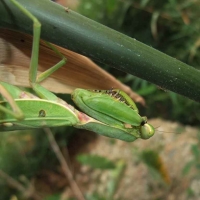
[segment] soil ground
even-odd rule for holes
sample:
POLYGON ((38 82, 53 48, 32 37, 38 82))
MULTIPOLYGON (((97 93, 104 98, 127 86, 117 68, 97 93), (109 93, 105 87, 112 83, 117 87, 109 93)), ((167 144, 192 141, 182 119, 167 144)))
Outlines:
MULTIPOLYGON (((191 145, 198 144, 199 141, 197 137, 199 130, 189 126, 183 126, 177 123, 158 119, 152 119, 147 122, 158 128, 156 133, 150 140, 143 140, 139 139, 134 142, 129 143, 104 137, 81 132, 79 139, 76 138, 75 142, 69 148, 69 154, 72 155, 72 164, 76 181, 83 193, 84 194, 89 194, 96 192, 102 195, 106 193, 108 183, 110 176, 110 172, 91 168, 86 166, 80 166, 74 158, 76 154, 84 153, 102 156, 107 158, 113 161, 122 160, 125 162, 126 168, 119 182, 119 186, 114 198, 114 199, 127 200, 147 200, 152 199, 179 200, 200 199, 200 180, 197 176, 199 172, 196 170, 195 166, 192 167, 188 175, 183 176, 183 169, 188 162, 195 159, 191 151, 191 145), (148 150, 151 150, 157 152, 159 156, 159 161, 161 168, 155 173, 141 158, 141 153, 148 150), (192 190, 192 194, 188 192, 192 190)), ((73 196, 68 186, 62 196, 64 197, 73 196)), ((66 185, 66 181, 62 182, 62 178, 60 176, 57 181, 66 185)))

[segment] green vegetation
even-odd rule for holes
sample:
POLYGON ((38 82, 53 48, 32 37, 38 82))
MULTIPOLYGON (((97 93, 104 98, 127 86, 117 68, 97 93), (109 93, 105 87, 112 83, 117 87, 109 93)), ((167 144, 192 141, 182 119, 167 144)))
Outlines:
MULTIPOLYGON (((141 1, 137 0, 127 0, 123 1, 119 0, 113 1, 105 1, 107 0, 95 1, 83 0, 79 6, 78 11, 84 15, 138 40, 188 64, 199 70, 200 68, 200 41, 199 34, 200 30, 199 13, 199 2, 187 1, 188 0, 178 1, 162 1, 158 0, 154 1, 146 0, 141 1)), ((184 124, 199 125, 200 115, 200 109, 199 104, 184 97, 176 94, 158 86, 153 85, 146 81, 134 76, 120 72, 106 66, 106 68, 123 82, 130 86, 135 91, 144 96, 148 109, 145 108, 144 114, 147 116, 157 117, 161 117, 166 119, 179 121, 184 124)))
MULTIPOLYGON (((112 0, 108 1, 104 0, 95 1, 87 0, 82 0, 78 8, 78 12, 103 24, 132 37, 167 54, 188 64, 199 70, 200 68, 200 53, 199 49, 200 43, 199 34, 200 30, 199 15, 199 1, 178 0, 162 1, 158 0, 154 1, 146 0, 139 1, 135 0, 112 0)), ((1 133, 0 154, 0 168, 11 177, 19 181, 28 192, 32 181, 36 181, 45 177, 40 177, 41 174, 57 179, 57 175, 63 176, 57 159, 52 152, 48 141, 44 132, 39 130, 31 132, 27 131, 23 132, 9 133, 1 133), (46 174, 41 172, 45 170, 46 174)), ((200 116, 200 108, 198 103, 172 92, 168 91, 164 88, 159 87, 137 77, 111 68, 107 64, 101 67, 103 67, 144 97, 146 101, 147 108, 139 108, 143 114, 149 117, 159 117, 180 122, 184 124, 199 126, 200 116)), ((101 170, 102 175, 106 171, 110 172, 111 178, 106 187, 108 193, 94 191, 92 194, 85 194, 87 200, 104 200, 113 197, 118 188, 118 184, 123 180, 123 175, 126 164, 121 161, 111 161, 106 158, 95 155, 86 154, 78 157, 78 161, 83 165, 89 166, 90 170, 101 170)), ((139 149, 137 153, 132 156, 141 158, 139 159, 148 166, 151 175, 158 178, 156 181, 160 184, 162 189, 168 184, 170 185, 169 175, 164 162, 161 158, 159 149, 142 151, 139 149)), ((14 197, 21 199, 31 199, 24 194, 27 192, 11 188, 8 188, 6 180, 0 179, 0 199, 14 199, 14 197)), ((73 128, 58 128, 53 130, 57 142, 65 156, 67 147, 73 141, 65 136, 74 131, 73 128)), ((199 174, 199 161, 200 153, 199 144, 194 144, 191 149, 194 157, 186 166, 183 166, 183 172, 187 175, 194 168, 199 174)), ((58 185, 52 184, 52 192, 45 200, 56 200, 61 197, 61 190, 68 184, 66 183, 59 185, 60 181, 56 181, 58 185)), ((99 179, 96 180, 95 189, 99 188, 99 179)), ((78 148, 79 143, 75 140, 75 148, 78 148)), ((82 137, 83 142, 79 145, 82 147, 85 141, 82 137)), ((192 189, 188 190, 192 196, 192 189)), ((59 177, 62 183, 64 178, 59 177)), ((114 142, 109 145, 115 145, 115 140, 114 142)), ((82 133, 77 136, 81 137, 82 133)), ((76 48, 79 44, 75 44, 76 48)))

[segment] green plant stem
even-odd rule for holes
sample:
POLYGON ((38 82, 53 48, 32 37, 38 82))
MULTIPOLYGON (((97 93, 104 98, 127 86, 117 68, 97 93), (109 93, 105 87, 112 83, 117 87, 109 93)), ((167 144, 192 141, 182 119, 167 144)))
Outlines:
MULTIPOLYGON (((35 16, 38 18, 42 25, 42 39, 43 39, 86 56, 114 67, 125 72, 129 73, 151 82, 165 89, 170 90, 194 100, 200 102, 200 71, 148 46, 136 40, 91 20, 77 13, 67 9, 48 0, 36 0, 32 1, 22 0, 17 0, 23 5, 35 16)), ((0 22, 0 27, 5 28, 12 29, 30 34, 32 34, 32 22, 26 17, 8 0, 0 0, 0 11, 1 15, 0 22)))

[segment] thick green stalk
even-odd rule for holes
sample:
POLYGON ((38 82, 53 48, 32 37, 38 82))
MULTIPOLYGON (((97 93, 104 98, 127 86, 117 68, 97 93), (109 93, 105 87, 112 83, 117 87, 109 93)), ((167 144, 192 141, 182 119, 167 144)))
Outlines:
MULTIPOLYGON (((102 25, 87 18, 79 14, 67 9, 48 0, 36 0, 32 1, 24 0, 17 0, 35 15, 39 19, 42 24, 42 33, 41 37, 46 40, 84 55, 93 59, 109 65, 126 72, 140 77, 164 88, 175 92, 197 101, 200 102, 200 71, 152 48, 138 41, 102 25)), ((32 22, 26 17, 8 0, 0 0, 0 11, 1 15, 0 20, 0 27, 12 29, 32 34, 32 22)))

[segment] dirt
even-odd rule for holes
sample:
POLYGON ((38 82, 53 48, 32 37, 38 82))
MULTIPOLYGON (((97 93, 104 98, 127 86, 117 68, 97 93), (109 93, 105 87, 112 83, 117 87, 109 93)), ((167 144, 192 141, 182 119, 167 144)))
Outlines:
MULTIPOLYGON (((189 126, 183 126, 177 123, 168 121, 164 121, 160 119, 156 119, 148 121, 156 127, 158 127, 156 133, 150 140, 143 140, 139 139, 132 143, 127 143, 122 141, 110 139, 99 135, 94 141, 90 141, 85 147, 87 153, 94 155, 102 156, 114 161, 121 159, 125 162, 126 168, 122 177, 119 182, 119 186, 114 198, 130 200, 135 199, 139 200, 158 199, 167 199, 171 200, 180 199, 182 200, 187 199, 200 199, 200 192, 198 188, 200 188, 200 179, 196 178, 197 172, 194 167, 190 171, 189 175, 183 176, 183 169, 189 161, 193 160, 194 156, 191 152, 191 146, 198 143, 197 134, 199 130, 189 126), (152 150, 158 153, 160 165, 162 169, 158 169, 155 174, 151 169, 141 158, 141 153, 146 150, 152 150), (188 188, 192 188, 194 194, 190 197, 188 192, 188 188), (156 177, 160 173, 160 178, 156 177)), ((89 193, 97 192, 105 195, 110 175, 110 171, 95 170, 85 166, 81 166, 75 173, 76 181, 84 194, 89 193)), ((66 194, 70 194, 69 190, 66 194)), ((82 154, 84 151, 82 148, 82 154)))

